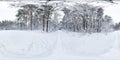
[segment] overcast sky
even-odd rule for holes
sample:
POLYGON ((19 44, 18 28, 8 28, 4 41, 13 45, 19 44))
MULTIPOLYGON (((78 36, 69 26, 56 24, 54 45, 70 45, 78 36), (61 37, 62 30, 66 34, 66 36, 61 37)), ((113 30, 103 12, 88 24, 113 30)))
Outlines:
POLYGON ((18 8, 10 7, 9 3, 5 2, 0 2, 0 20, 15 20, 16 19, 15 16, 17 12, 18 8))

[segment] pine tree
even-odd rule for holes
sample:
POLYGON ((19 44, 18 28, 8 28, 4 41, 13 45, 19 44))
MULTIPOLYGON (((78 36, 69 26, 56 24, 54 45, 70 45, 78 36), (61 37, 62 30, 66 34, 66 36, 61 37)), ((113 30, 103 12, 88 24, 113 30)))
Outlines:
POLYGON ((28 15, 30 23, 30 30, 33 30, 33 15, 38 7, 34 5, 30 4, 26 4, 28 5, 21 6, 27 11, 28 11, 28 15))

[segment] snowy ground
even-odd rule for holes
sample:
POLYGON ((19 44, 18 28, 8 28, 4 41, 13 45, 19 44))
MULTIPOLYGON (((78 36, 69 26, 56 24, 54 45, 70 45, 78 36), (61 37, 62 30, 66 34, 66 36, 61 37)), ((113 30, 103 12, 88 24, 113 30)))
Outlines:
POLYGON ((45 56, 46 52, 48 54, 47 52, 52 51, 52 48, 53 50, 55 44, 56 44, 57 37, 54 37, 52 34, 48 33, 49 34, 45 33, 40 33, 40 34, 37 32, 32 32, 28 31, 30 32, 20 31, 1 31, 0 36, 1 36, 0 39, 0 45, 1 49, 0 50, 4 55, 8 55, 18 57, 28 57, 39 56, 43 56, 43 53, 45 56))
POLYGON ((103 33, 87 34, 71 32, 58 31, 49 33, 47 33, 36 31, 0 31, 0 60, 41 60, 39 59, 44 60, 119 60, 120 53, 119 46, 120 41, 119 34, 120 36, 120 31, 108 33, 103 33))

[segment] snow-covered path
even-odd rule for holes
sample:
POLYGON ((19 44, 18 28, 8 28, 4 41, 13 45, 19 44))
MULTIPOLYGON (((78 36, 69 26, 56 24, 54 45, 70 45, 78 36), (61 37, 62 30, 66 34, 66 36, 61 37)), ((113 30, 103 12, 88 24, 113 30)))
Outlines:
POLYGON ((0 31, 0 60, 119 60, 120 52, 118 43, 120 39, 119 37, 120 33, 118 30, 118 32, 114 32, 106 34, 100 33, 90 34, 86 34, 70 32, 57 31, 55 32, 47 33, 36 31, 0 31))

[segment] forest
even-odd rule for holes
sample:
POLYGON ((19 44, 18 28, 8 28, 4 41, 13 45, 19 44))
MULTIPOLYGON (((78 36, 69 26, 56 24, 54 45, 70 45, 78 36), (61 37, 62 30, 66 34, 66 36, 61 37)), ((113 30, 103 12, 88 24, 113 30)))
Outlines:
MULTIPOLYGON (((48 0, 49 1, 42 2, 38 4, 25 4, 21 6, 19 6, 20 8, 17 12, 16 17, 18 18, 14 21, 9 21, 5 20, 0 22, 0 30, 39 30, 47 32, 50 32, 59 30, 63 30, 75 32, 85 32, 89 33, 102 32, 110 32, 115 30, 119 30, 119 23, 117 24, 113 24, 112 19, 110 16, 106 15, 104 15, 104 9, 102 7, 89 5, 90 4, 76 4, 72 6, 72 8, 64 3, 62 2, 63 3, 56 2, 52 2, 48 0), (63 12, 64 14, 61 21, 60 22, 59 15, 59 11, 63 12)), ((113 0, 109 0, 111 1, 113 0)))

